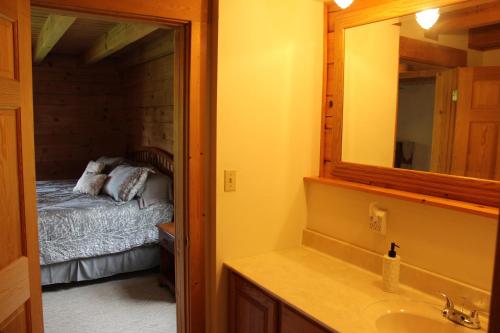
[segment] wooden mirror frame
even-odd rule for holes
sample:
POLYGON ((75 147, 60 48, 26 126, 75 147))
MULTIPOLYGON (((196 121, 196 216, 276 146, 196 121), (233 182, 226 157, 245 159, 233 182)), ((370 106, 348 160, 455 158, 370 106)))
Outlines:
MULTIPOLYGON (((323 110, 333 106, 333 116, 330 135, 325 133, 322 137, 321 165, 320 178, 330 178, 400 191, 435 197, 449 199, 456 201, 471 203, 479 207, 485 206, 496 207, 500 206, 500 182, 496 181, 401 169, 373 166, 344 162, 342 160, 343 93, 344 87, 344 29, 412 14, 428 8, 465 4, 470 1, 458 0, 402 0, 385 2, 381 0, 377 2, 371 2, 371 6, 357 10, 335 12, 335 21, 326 25, 334 28, 333 36, 327 33, 325 37, 325 62, 324 95, 323 110), (328 58, 331 58, 331 45, 333 45, 333 60, 334 66, 328 66, 328 58), (324 163, 326 154, 331 154, 331 163, 324 163), (333 97, 333 101, 329 99, 329 92, 333 97)), ((489 216, 498 214, 498 210, 490 210, 489 216)), ((327 128, 324 113, 322 120, 323 128, 327 128)))

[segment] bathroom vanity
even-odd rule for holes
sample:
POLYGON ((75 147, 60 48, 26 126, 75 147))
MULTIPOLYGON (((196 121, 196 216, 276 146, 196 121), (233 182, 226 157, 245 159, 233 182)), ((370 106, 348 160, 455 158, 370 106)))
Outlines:
POLYGON ((308 318, 295 310, 290 306, 277 298, 272 296, 248 280, 244 278, 237 273, 232 271, 229 278, 229 298, 230 320, 229 322, 230 332, 253 333, 261 332, 265 333, 284 332, 300 332, 321 333, 332 332, 332 331, 308 318))
MULTIPOLYGON (((229 272, 228 315, 228 325, 230 333, 293 333, 297 332, 312 333, 335 332, 358 333, 422 332, 426 331, 454 333, 469 332, 487 332, 487 319, 482 315, 480 319, 482 328, 478 330, 472 330, 455 324, 441 315, 446 302, 435 293, 425 293, 403 284, 396 293, 383 292, 381 276, 355 265, 307 246, 301 246, 281 251, 275 251, 256 256, 226 261, 225 265, 229 272)), ((441 286, 433 281, 433 286, 446 293, 453 290, 453 285, 441 286)), ((365 261, 371 260, 366 256, 365 261)), ((403 270, 403 274, 409 274, 403 270)))

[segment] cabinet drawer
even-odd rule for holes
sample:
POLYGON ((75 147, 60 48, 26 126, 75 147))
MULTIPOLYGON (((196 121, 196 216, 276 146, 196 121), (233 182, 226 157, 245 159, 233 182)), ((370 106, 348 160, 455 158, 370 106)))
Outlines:
POLYGON ((306 318, 289 307, 281 303, 281 318, 280 333, 330 333, 331 331, 321 326, 306 318))

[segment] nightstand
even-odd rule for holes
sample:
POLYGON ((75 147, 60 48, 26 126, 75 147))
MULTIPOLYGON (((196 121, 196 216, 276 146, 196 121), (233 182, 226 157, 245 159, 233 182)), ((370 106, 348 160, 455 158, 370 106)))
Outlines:
POLYGON ((161 286, 167 286, 175 296, 175 223, 171 223, 164 223, 157 225, 159 232, 159 238, 161 255, 160 272, 160 277, 159 281, 161 286))

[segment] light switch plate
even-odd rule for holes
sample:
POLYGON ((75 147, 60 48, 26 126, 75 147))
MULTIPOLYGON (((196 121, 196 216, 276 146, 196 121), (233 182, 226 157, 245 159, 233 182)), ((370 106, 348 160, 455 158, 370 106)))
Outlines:
POLYGON ((234 170, 225 170, 224 173, 224 191, 227 192, 232 192, 236 191, 236 171, 234 170))

